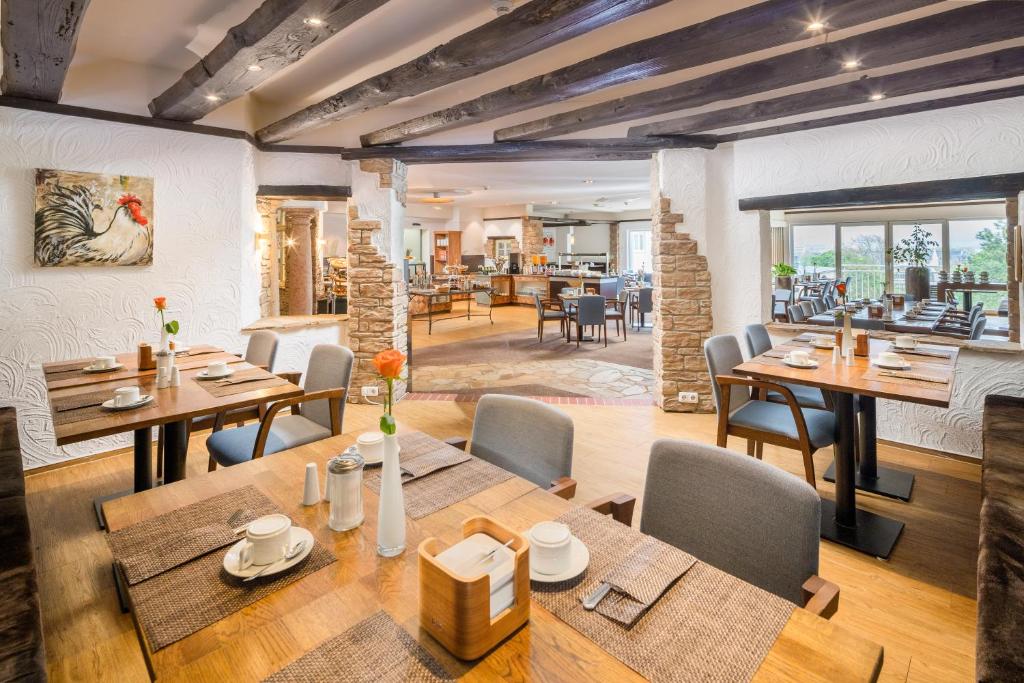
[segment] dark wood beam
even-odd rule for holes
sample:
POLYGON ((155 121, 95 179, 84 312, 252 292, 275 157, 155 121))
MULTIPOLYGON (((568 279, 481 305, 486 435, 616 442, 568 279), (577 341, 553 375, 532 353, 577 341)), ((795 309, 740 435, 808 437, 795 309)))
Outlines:
POLYGON ((357 148, 342 151, 342 159, 349 160, 384 158, 393 158, 408 164, 466 163, 557 160, 610 161, 648 159, 660 149, 697 147, 711 149, 717 146, 717 140, 709 136, 680 136, 671 138, 645 138, 641 140, 619 139, 597 139, 461 145, 357 148))
POLYGON ((865 103, 874 94, 894 97, 1010 78, 1024 75, 1024 47, 1018 47, 879 77, 866 77, 850 83, 756 102, 750 104, 637 126, 629 129, 628 137, 658 136, 696 133, 865 103))
POLYGON ((738 203, 741 211, 764 210, 782 210, 855 206, 960 201, 987 199, 1004 199, 1024 191, 1024 173, 1007 174, 856 188, 740 199, 738 203))
POLYGON ((259 185, 256 196, 267 198, 292 199, 327 201, 344 201, 351 197, 351 188, 347 186, 313 185, 259 185))
MULTIPOLYGON (((364 146, 399 143, 463 126, 482 122, 621 84, 781 45, 808 37, 806 26, 809 11, 807 0, 769 0, 670 32, 620 47, 575 64, 517 83, 445 109, 389 126, 361 137, 364 146)), ((827 17, 830 28, 845 28, 938 2, 940 0, 825 0, 815 5, 815 15, 827 17)))
POLYGON ((2 21, 0 28, 0 42, 3 54, 3 72, 0 78, 0 91, 5 95, 55 102, 59 101, 66 74, 74 55, 80 26, 90 0, 0 0, 0 14, 2 21))
POLYGON ((302 58, 311 50, 355 21, 383 5, 388 0, 265 0, 246 20, 230 29, 222 41, 202 59, 184 73, 179 80, 150 102, 149 111, 156 117, 186 121, 194 121, 244 94, 302 58), (306 22, 310 17, 321 22, 315 25, 306 22))
POLYGON ((456 38, 409 62, 368 79, 257 131, 256 138, 265 143, 284 141, 302 133, 368 110, 491 70, 623 18, 665 3, 670 0, 533 0, 456 38))
POLYGON ((909 22, 769 58, 666 87, 609 101, 498 130, 494 136, 495 141, 536 140, 681 110, 836 76, 844 72, 843 62, 852 59, 860 60, 862 69, 886 66, 1021 36, 1024 32, 1024 13, 1019 2, 1012 0, 994 0, 960 7, 909 22))
POLYGON ((799 122, 724 134, 716 136, 720 142, 730 142, 802 131, 892 117, 1009 98, 1024 96, 1024 85, 1019 85, 946 97, 927 101, 911 103, 799 122))

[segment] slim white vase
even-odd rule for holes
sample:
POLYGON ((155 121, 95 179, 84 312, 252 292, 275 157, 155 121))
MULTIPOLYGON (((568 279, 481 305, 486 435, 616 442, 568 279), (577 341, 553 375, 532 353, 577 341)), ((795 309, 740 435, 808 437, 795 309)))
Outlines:
POLYGON ((160 344, 159 351, 164 352, 169 352, 169 340, 170 336, 167 330, 161 326, 161 331, 160 344))
POLYGON ((399 447, 396 435, 390 434, 384 436, 384 451, 379 499, 377 542, 378 554, 385 557, 394 557, 405 551, 405 540, 406 536, 404 498, 401 482, 401 474, 399 460, 399 447))

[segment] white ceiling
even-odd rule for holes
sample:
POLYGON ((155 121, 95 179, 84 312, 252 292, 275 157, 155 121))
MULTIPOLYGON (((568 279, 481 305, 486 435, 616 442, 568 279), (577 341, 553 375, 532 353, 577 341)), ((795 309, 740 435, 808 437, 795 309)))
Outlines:
MULTIPOLYGON (((177 80, 227 29, 247 17, 262 0, 91 0, 61 102, 145 115, 149 101, 177 80)), ((201 122, 253 130, 360 81, 405 62, 495 17, 489 0, 394 0, 345 29, 299 62, 276 75, 247 96, 212 113, 201 122)), ((612 48, 755 4, 754 0, 676 0, 481 75, 332 124, 289 141, 293 144, 357 146, 359 134, 442 108, 601 53, 612 48)), ((412 183, 440 187, 486 186, 490 189, 457 201, 470 206, 554 201, 591 210, 596 199, 606 196, 613 211, 647 204, 648 162, 499 163, 411 167, 412 183), (596 180, 591 186, 581 184, 588 177, 596 180)), ((974 0, 948 0, 933 6, 844 31, 809 37, 801 42, 624 85, 415 141, 411 144, 490 143, 493 129, 686 80, 750 61, 956 7, 974 0)), ((636 121, 577 134, 568 137, 620 137, 636 121)), ((784 94, 859 78, 859 72, 771 93, 784 94)), ((935 97, 934 93, 885 101, 882 105, 935 97)), ((690 111, 716 109, 756 99, 746 98, 690 111)), ((917 67, 945 59, 915 61, 917 67)), ((959 56, 995 49, 991 45, 959 56)), ((1002 44, 1024 44, 1024 38, 1002 44)), ((649 120, 673 118, 677 113, 649 120)), ((792 119, 821 117, 817 114, 792 119)))

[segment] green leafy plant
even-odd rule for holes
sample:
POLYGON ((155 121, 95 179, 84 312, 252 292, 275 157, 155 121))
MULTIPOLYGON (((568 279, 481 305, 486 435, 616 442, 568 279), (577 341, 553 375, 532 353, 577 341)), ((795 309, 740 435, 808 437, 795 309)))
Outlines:
POLYGON ((798 271, 794 267, 784 262, 780 262, 773 265, 771 269, 772 275, 775 277, 784 277, 796 275, 798 271))
POLYGON ((930 260, 935 249, 939 248, 939 243, 932 238, 931 234, 919 225, 915 225, 910 236, 902 240, 888 251, 894 262, 918 267, 922 267, 930 260))

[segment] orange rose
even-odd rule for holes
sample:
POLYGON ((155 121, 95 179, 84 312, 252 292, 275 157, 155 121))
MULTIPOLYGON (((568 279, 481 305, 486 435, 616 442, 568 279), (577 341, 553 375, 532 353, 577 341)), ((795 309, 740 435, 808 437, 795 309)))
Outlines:
POLYGON ((162 311, 166 309, 166 297, 160 296, 162 297, 156 297, 152 300, 157 310, 162 311))
POLYGON ((399 379, 403 367, 406 359, 405 355, 396 350, 393 349, 380 352, 374 356, 373 363, 380 376, 385 379, 399 379))

